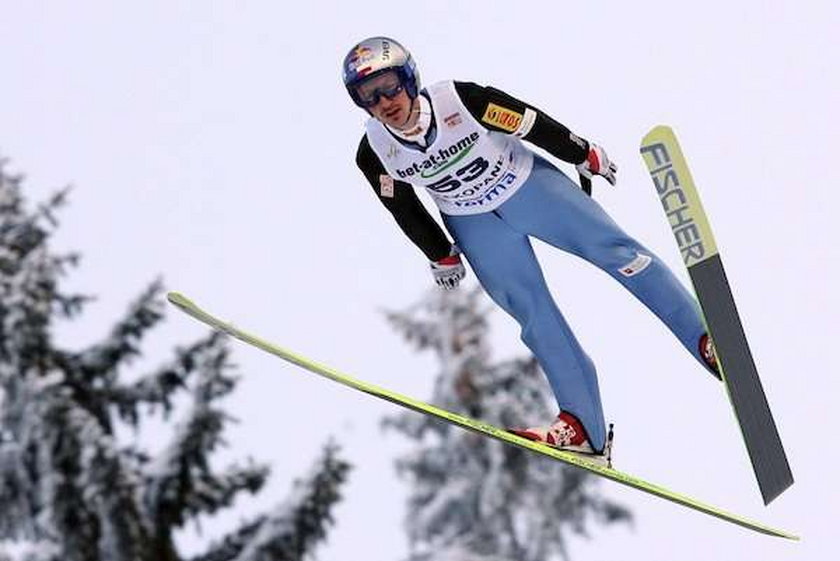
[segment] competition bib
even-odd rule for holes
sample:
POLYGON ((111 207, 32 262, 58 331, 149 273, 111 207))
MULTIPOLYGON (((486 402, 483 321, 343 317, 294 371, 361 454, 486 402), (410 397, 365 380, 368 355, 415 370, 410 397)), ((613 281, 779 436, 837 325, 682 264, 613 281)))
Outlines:
POLYGON ((442 213, 452 215, 475 214, 493 210, 513 195, 529 176, 533 162, 533 153, 524 147, 519 139, 513 136, 484 129, 461 102, 451 81, 435 83, 428 90, 437 129, 434 141, 425 150, 399 142, 380 122, 372 118, 367 123, 367 136, 371 146, 382 162, 390 176, 427 189, 442 213))

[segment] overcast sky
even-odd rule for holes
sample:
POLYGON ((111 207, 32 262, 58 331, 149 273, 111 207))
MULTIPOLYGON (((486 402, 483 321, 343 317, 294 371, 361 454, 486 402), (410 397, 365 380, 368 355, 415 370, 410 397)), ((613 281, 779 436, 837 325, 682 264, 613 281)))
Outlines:
MULTIPOLYGON (((581 135, 601 143, 620 167, 617 187, 596 183, 595 196, 620 224, 687 277, 638 151, 639 139, 656 123, 674 126, 702 194, 797 483, 769 507, 764 508, 727 398, 663 327, 613 280, 580 261, 540 244, 537 249, 557 301, 598 367, 607 418, 616 422, 615 462, 621 469, 730 510, 804 535, 799 545, 755 534, 604 480, 602 491, 635 511, 636 527, 595 531, 592 541, 576 540, 571 550, 575 559, 701 560, 731 558, 775 560, 814 559, 834 547, 839 512, 834 416, 840 394, 836 356, 840 307, 836 234, 838 119, 838 9, 835 2, 511 2, 465 1, 369 4, 310 0, 294 7, 278 2, 16 2, 0 1, 0 155, 11 159, 10 170, 25 172, 28 198, 33 204, 69 183, 75 187, 56 242, 59 250, 79 250, 85 258, 66 287, 98 295, 83 321, 59 328, 61 343, 77 347, 100 339, 145 285, 159 275, 174 289, 262 336, 372 382, 425 399, 436 371, 432 357, 413 353, 385 323, 379 310, 406 307, 432 286, 427 264, 380 207, 352 161, 366 115, 352 105, 340 81, 340 60, 355 41, 372 34, 390 34, 412 49, 425 83, 454 78, 494 85, 536 105, 581 135)), ((381 436, 377 423, 395 407, 320 379, 239 344, 234 355, 245 378, 228 405, 240 420, 220 461, 249 456, 271 463, 275 474, 262 495, 178 538, 185 552, 195 553, 235 522, 284 499, 292 478, 305 472, 330 434, 338 438, 355 469, 321 561, 401 559, 407 547, 401 525, 407 488, 393 476, 393 455, 408 446, 396 434, 381 436)), ((164 360, 171 348, 205 333, 196 322, 174 312, 147 344, 147 368, 164 360)), ((515 323, 500 311, 493 318, 496 358, 525 354, 515 323)))

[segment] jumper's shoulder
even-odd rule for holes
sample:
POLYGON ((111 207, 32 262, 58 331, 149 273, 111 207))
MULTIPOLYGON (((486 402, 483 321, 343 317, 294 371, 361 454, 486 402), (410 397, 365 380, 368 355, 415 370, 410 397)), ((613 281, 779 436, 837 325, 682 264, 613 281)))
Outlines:
POLYGON ((380 158, 373 148, 367 134, 362 136, 357 149, 355 161, 358 168, 369 178, 376 177, 385 172, 384 166, 380 158))
POLYGON ((443 80, 432 83, 424 88, 429 94, 433 95, 440 92, 448 92, 454 91, 456 82, 453 80, 443 80))
POLYGON ((435 89, 439 89, 445 87, 447 87, 455 81, 448 79, 442 80, 436 81, 424 87, 428 90, 435 89))
POLYGON ((361 168, 362 161, 368 156, 368 152, 372 151, 368 137, 366 132, 361 137, 358 144, 356 152, 356 162, 361 168))

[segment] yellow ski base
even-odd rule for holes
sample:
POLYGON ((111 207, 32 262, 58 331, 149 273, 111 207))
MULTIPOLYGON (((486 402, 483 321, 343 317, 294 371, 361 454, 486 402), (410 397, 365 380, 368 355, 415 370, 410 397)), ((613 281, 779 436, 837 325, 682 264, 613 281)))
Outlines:
POLYGON ((757 532, 792 540, 799 540, 798 536, 782 531, 725 511, 619 471, 590 462, 572 453, 566 452, 522 438, 495 426, 441 409, 432 405, 353 378, 334 369, 316 362, 262 339, 218 318, 203 310, 180 292, 168 292, 168 300, 182 311, 199 321, 215 329, 321 376, 344 385, 415 411, 441 419, 455 425, 586 470, 603 477, 757 532))

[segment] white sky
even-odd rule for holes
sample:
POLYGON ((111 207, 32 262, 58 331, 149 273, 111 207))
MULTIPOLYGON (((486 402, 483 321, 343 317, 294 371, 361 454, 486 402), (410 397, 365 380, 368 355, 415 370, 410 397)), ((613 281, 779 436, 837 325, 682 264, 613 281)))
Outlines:
MULTIPOLYGON (((100 295, 83 320, 60 330, 61 341, 77 347, 100 338, 144 286, 157 275, 198 302, 267 338, 375 383, 425 399, 436 371, 432 357, 413 354, 383 321, 378 309, 405 307, 432 283, 424 260, 389 221, 352 162, 365 114, 353 107, 340 82, 340 60, 354 41, 372 34, 391 34, 413 50, 425 82, 455 78, 495 85, 542 108, 580 134, 603 144, 620 167, 618 187, 596 184, 596 196, 616 220, 676 268, 682 265, 638 151, 639 139, 656 123, 675 127, 702 193, 797 483, 767 509, 763 506, 727 399, 656 320, 610 279, 581 262, 541 245, 538 250, 557 300, 598 366, 607 417, 617 422, 617 466, 695 497, 804 535, 799 545, 751 533, 610 482, 602 483, 603 492, 634 509, 635 529, 596 530, 593 541, 575 540, 573 559, 813 559, 831 547, 838 514, 837 449, 830 417, 840 396, 836 364, 838 252, 832 231, 837 195, 838 8, 832 2, 532 2, 519 4, 481 1, 367 4, 310 0, 292 8, 274 2, 106 2, 1 2, 0 11, 0 154, 12 159, 11 169, 26 172, 29 201, 34 203, 68 182, 76 187, 57 239, 58 248, 83 252, 83 266, 68 280, 70 288, 100 295)), ((320 560, 401 559, 407 550, 401 525, 407 488, 393 476, 392 459, 408 446, 396 434, 380 435, 378 420, 395 409, 238 345, 235 356, 245 378, 228 404, 240 419, 222 460, 251 456, 274 465, 272 481, 258 498, 239 501, 235 512, 203 523, 203 537, 191 529, 179 539, 185 552, 194 553, 225 528, 285 498, 291 479, 306 471, 329 435, 336 435, 356 468, 320 560)), ((170 348, 205 333, 198 324, 174 312, 147 345, 148 367, 165 359, 170 348)), ((498 312, 493 331, 499 359, 525 353, 514 322, 498 312)))

